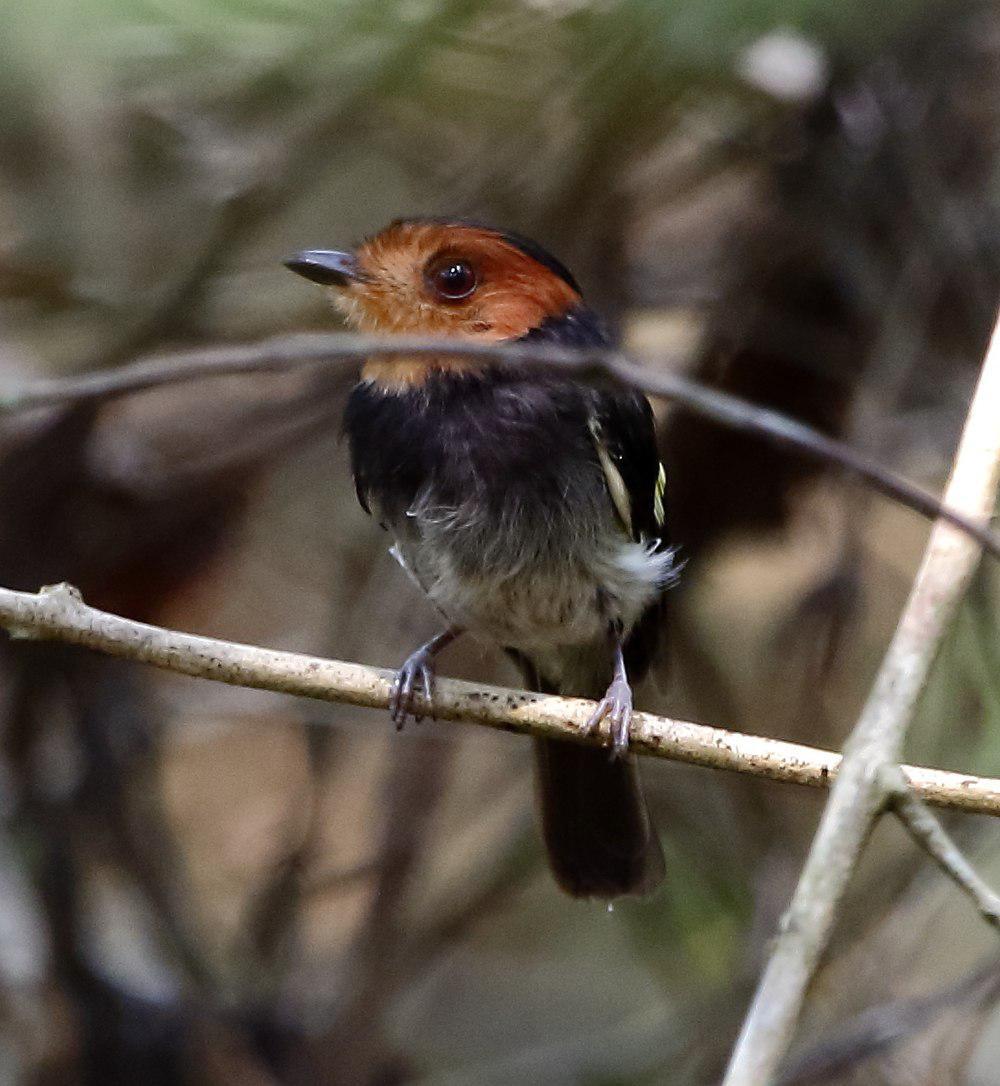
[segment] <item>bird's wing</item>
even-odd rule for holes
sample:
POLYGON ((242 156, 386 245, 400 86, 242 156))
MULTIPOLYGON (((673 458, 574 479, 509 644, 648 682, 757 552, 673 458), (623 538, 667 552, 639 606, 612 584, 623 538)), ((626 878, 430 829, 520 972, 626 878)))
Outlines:
POLYGON ((655 544, 665 539, 665 473, 657 451, 652 411, 644 394, 632 391, 594 391, 591 429, 610 495, 618 516, 629 535, 637 541, 655 544))

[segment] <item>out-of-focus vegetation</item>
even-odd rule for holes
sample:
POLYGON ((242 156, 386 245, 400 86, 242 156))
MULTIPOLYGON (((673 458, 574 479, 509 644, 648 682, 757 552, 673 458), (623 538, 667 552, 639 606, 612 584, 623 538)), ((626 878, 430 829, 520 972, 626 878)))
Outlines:
MULTIPOLYGON (((320 296, 279 266, 299 247, 346 244, 401 213, 472 213, 540 238, 578 272, 588 296, 652 364, 683 347, 700 378, 798 414, 932 486, 944 475, 998 297, 1000 14, 994 5, 910 0, 880 8, 857 3, 613 0, 322 2, 311 0, 7 3, 0 43, 0 381, 121 364, 146 352, 335 324, 320 296)), ((156 675, 69 649, 5 641, 0 660, 0 1083, 78 1083, 709 1083, 717 1079, 818 814, 821 797, 679 766, 644 766, 671 873, 661 893, 608 911, 561 897, 544 869, 534 831, 527 743, 478 730, 424 724, 396 736, 381 716, 156 675)), ((0 583, 22 589, 70 579, 99 607, 215 635, 393 666, 436 626, 388 555, 384 535, 357 507, 337 431, 343 386, 311 374, 218 380, 11 420, 0 433, 0 583)), ((836 747, 851 724, 905 593, 927 528, 911 515, 758 443, 661 410, 675 534, 689 562, 669 614, 670 655, 641 704, 667 713, 836 747)), ((1000 974, 993 935, 892 824, 879 827, 803 1024, 785 1083, 996 1084, 1000 974)), ((940 662, 908 757, 983 773, 1000 773, 996 574, 985 569, 940 662)), ((496 652, 475 644, 450 651, 444 670, 463 677, 514 681, 496 652)), ((999 826, 965 817, 954 826, 987 875, 1000 882, 999 826)))

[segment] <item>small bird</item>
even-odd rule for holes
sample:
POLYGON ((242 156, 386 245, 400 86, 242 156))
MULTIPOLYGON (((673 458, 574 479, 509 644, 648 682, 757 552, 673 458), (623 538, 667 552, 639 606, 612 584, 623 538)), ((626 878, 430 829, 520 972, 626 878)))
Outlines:
MULTIPOLYGON (((564 374, 534 366, 435 356, 368 359, 346 405, 344 423, 359 502, 394 536, 393 555, 447 621, 445 629, 404 661, 393 690, 390 712, 397 725, 432 710, 434 659, 465 630, 503 647, 535 691, 599 700, 587 728, 609 727, 613 752, 558 740, 536 739, 542 829, 554 878, 572 896, 606 898, 649 892, 664 876, 663 853, 648 816, 634 755, 627 753, 634 697, 629 683, 643 677, 655 646, 664 591, 676 577, 674 554, 664 538, 664 471, 657 455, 651 406, 640 392, 591 388, 564 374)), ((360 332, 441 336, 477 342, 542 342, 586 346, 607 344, 606 332, 566 267, 536 243, 513 233, 460 219, 409 218, 395 221, 350 252, 309 249, 285 262, 291 270, 328 288, 348 324, 360 332)))

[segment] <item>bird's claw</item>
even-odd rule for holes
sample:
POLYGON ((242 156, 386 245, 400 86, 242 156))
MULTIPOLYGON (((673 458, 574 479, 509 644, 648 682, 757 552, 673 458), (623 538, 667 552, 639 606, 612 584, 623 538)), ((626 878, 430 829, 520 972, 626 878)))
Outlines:
POLYGON ((625 678, 616 678, 609 687, 605 695, 585 725, 585 733, 590 734, 596 731, 604 720, 608 720, 612 744, 612 758, 618 758, 628 751, 633 709, 633 699, 631 687, 625 678))
POLYGON ((419 723, 423 718, 425 712, 433 717, 433 682, 434 676, 433 655, 423 646, 408 657, 397 674, 390 697, 389 709, 391 718, 397 730, 401 730, 409 717, 419 723), (424 702, 423 709, 417 707, 418 686, 424 702))

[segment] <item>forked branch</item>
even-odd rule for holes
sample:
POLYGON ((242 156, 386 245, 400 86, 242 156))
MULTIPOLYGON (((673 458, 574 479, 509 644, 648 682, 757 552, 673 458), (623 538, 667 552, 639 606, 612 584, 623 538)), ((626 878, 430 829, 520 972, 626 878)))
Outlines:
MULTIPOLYGON (((792 1039, 806 990, 829 938, 839 908, 873 822, 891 796, 890 787, 904 739, 937 653, 980 560, 979 547, 951 525, 940 521, 933 528, 917 577, 862 714, 846 745, 841 766, 797 886, 733 1054, 723 1086, 769 1086, 792 1039)), ((945 495, 946 503, 986 525, 994 509, 1000 472, 1000 324, 998 320, 985 359, 945 495)))

